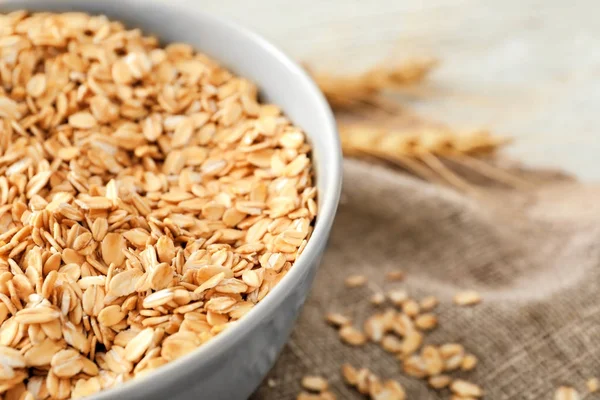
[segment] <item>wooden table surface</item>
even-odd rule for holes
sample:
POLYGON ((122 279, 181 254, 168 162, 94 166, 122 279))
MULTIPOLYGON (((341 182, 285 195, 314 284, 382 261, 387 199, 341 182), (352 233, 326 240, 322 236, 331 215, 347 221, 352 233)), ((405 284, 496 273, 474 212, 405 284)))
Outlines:
POLYGON ((192 1, 204 10, 233 20, 258 32, 299 60, 307 61, 322 70, 359 71, 381 60, 410 58, 416 56, 435 56, 443 61, 427 85, 427 97, 415 96, 409 100, 422 114, 466 128, 487 127, 497 133, 511 136, 516 139, 507 152, 533 166, 544 166, 564 169, 587 181, 600 180, 600 46, 599 0, 428 0, 379 0, 370 2, 354 0, 266 0, 254 1, 224 0, 212 1, 178 0, 192 1))

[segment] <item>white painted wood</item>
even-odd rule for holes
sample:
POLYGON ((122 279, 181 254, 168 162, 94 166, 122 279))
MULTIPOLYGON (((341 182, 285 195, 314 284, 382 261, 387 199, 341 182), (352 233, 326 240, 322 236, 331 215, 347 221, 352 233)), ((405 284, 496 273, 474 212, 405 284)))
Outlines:
POLYGON ((600 24, 598 20, 600 2, 596 0, 372 0, 314 0, 296 1, 274 0, 249 1, 229 0, 208 1, 178 0, 192 1, 207 11, 236 21, 260 33, 298 59, 307 61, 319 68, 347 71, 360 70, 381 59, 431 55, 441 58, 443 63, 432 77, 426 97, 410 99, 415 108, 423 113, 462 127, 488 127, 498 133, 514 136, 516 140, 508 152, 532 165, 562 168, 586 180, 600 180, 600 24))

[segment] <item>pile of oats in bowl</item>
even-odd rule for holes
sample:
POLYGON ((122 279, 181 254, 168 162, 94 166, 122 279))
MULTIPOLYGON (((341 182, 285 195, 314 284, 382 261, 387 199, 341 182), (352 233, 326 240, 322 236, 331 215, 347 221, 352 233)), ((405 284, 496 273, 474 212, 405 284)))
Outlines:
POLYGON ((22 11, 0 16, 0 395, 11 399, 78 398, 144 374, 194 350, 239 319, 263 299, 292 266, 307 242, 317 210, 316 190, 312 182, 310 148, 302 131, 290 123, 276 106, 257 103, 257 88, 250 82, 232 74, 187 44, 171 44, 161 49, 157 40, 103 17, 78 13, 32 14, 22 11))

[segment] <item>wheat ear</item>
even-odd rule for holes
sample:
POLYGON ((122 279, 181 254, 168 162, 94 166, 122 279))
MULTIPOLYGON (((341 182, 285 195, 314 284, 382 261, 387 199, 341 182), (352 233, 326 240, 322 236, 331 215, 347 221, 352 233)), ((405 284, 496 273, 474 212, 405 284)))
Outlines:
POLYGON ((424 59, 420 60, 412 60, 406 63, 392 67, 386 66, 378 66, 371 69, 366 72, 356 76, 341 77, 325 74, 316 73, 307 68, 325 95, 333 109, 337 111, 355 109, 367 106, 387 109, 398 105, 391 102, 387 102, 378 96, 385 90, 395 90, 422 82, 438 62, 433 59, 424 59))
POLYGON ((464 179, 447 167, 442 160, 449 160, 462 165, 484 176, 513 187, 520 188, 531 187, 530 183, 523 180, 480 159, 480 157, 492 155, 502 146, 509 142, 508 138, 495 136, 486 131, 457 132, 442 128, 434 128, 406 130, 397 130, 393 131, 360 124, 352 124, 339 127, 344 154, 348 156, 370 156, 385 160, 399 165, 427 180, 438 181, 440 177, 448 184, 462 190, 470 191, 474 188, 464 179))

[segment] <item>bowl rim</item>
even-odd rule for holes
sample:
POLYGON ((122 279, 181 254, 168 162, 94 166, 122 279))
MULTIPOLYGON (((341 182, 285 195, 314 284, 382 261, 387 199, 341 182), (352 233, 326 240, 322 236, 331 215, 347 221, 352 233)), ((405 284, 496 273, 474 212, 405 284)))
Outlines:
MULTIPOLYGON (((99 392, 87 398, 101 400, 138 397, 153 390, 160 380, 152 379, 189 367, 196 363, 210 361, 224 353, 230 346, 242 339, 243 333, 252 329, 279 305, 278 299, 284 297, 294 289, 294 283, 317 261, 327 240, 335 215, 340 197, 342 180, 342 157, 340 141, 333 113, 323 94, 307 72, 281 50, 257 33, 229 20, 201 11, 191 3, 176 1, 166 2, 162 0, 120 0, 121 7, 145 7, 168 8, 173 12, 191 14, 199 20, 221 25, 228 30, 234 31, 237 36, 244 36, 260 47, 292 73, 301 82, 316 105, 324 124, 320 134, 328 138, 321 151, 321 160, 312 160, 318 170, 323 161, 323 155, 327 157, 327 168, 322 167, 322 172, 316 172, 327 183, 319 194, 319 210, 312 235, 304 250, 288 273, 282 279, 255 307, 233 325, 190 353, 155 370, 151 371, 144 377, 130 380, 108 390, 99 392)), ((64 4, 64 11, 86 11, 85 0, 79 3, 75 0, 5 0, 0 2, 0 12, 7 7, 11 9, 28 9, 39 11, 64 4)), ((103 1, 93 7, 103 8, 103 1)))

